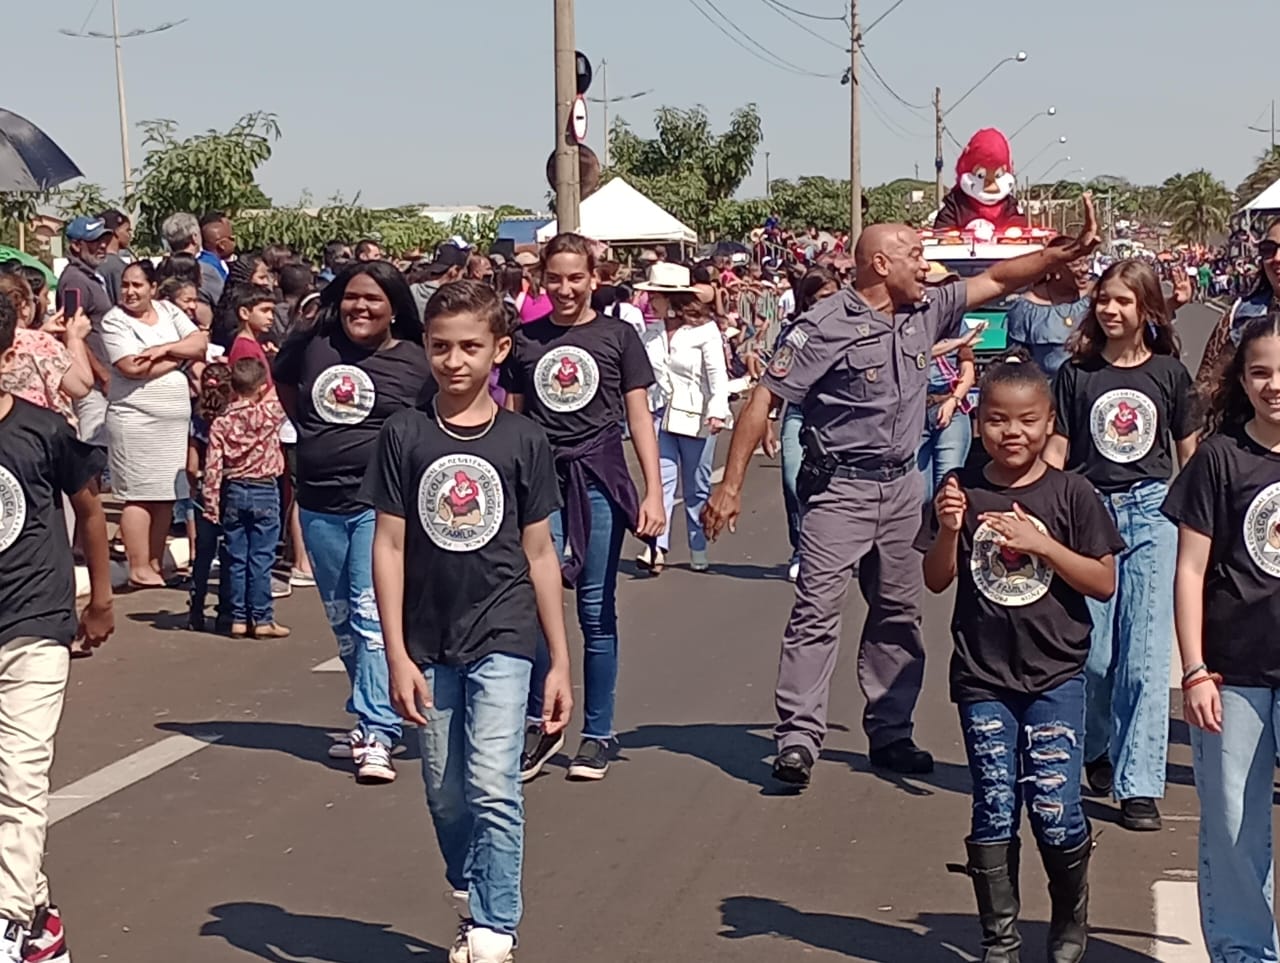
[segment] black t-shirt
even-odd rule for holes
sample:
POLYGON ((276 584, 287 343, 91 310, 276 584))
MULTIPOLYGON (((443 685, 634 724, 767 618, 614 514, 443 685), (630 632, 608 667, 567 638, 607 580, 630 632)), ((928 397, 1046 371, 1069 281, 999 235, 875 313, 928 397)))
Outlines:
POLYGON ((0 421, 0 645, 21 637, 50 638, 69 645, 76 632, 74 564, 64 516, 62 494, 77 494, 106 465, 103 451, 78 441, 74 432, 62 416, 15 398, 11 412, 0 421))
POLYGON ((1228 685, 1280 688, 1280 537, 1280 456, 1258 445, 1241 427, 1208 438, 1174 481, 1162 509, 1171 520, 1211 537, 1211 552, 1204 585, 1203 658, 1213 671, 1221 673, 1228 685))
POLYGON ((549 316, 523 325, 515 334, 513 348, 501 371, 500 384, 506 391, 524 396, 524 412, 543 428, 554 446, 576 445, 606 427, 620 423, 625 417, 624 393, 653 384, 654 377, 647 353, 636 331, 628 324, 611 316, 597 315, 592 321, 574 326, 557 325, 549 316))
POLYGON ((522 415, 500 410, 490 431, 449 426, 450 431, 470 438, 458 441, 440 430, 429 405, 393 413, 379 435, 376 453, 360 494, 361 501, 381 512, 405 518, 404 630, 407 650, 416 663, 468 664, 496 652, 533 659, 538 630, 535 596, 522 543, 522 528, 547 518, 561 506, 551 447, 542 429, 522 415))
POLYGON ((1199 427, 1191 377, 1180 360, 1169 356, 1154 355, 1142 364, 1128 368, 1116 367, 1098 357, 1064 363, 1055 379, 1056 431, 1070 440, 1066 468, 1085 476, 1100 492, 1121 492, 1144 480, 1167 481, 1173 472, 1172 440, 1180 441, 1195 433, 1199 427))
POLYGON ((374 449, 380 428, 392 414, 434 394, 435 384, 422 345, 398 340, 375 352, 353 343, 340 330, 332 335, 301 333, 290 337, 281 348, 272 367, 276 383, 297 387, 297 501, 302 508, 317 512, 348 515, 364 510, 356 497, 374 449))
MULTIPOLYGON (((968 505, 957 551, 957 590, 951 627, 956 647, 950 665, 951 699, 958 703, 992 700, 1008 692, 1037 694, 1049 690, 1082 672, 1089 649, 1092 624, 1085 597, 1057 576, 1041 559, 1003 549, 995 543, 991 528, 977 519, 985 512, 1011 512, 1015 501, 1054 539, 1082 555, 1097 558, 1122 551, 1125 545, 1091 485, 1080 476, 1049 468, 1041 478, 1026 487, 1000 488, 987 479, 981 468, 965 468, 955 474, 967 496, 968 505)), ((915 548, 927 552, 937 537, 939 527, 936 512, 930 503, 915 548)))

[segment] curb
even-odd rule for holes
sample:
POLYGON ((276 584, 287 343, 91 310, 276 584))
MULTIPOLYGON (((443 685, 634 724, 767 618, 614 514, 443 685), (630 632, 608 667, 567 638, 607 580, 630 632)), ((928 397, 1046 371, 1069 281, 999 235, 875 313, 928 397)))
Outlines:
MULTIPOLYGON (((190 563, 191 557, 190 545, 186 538, 175 538, 168 542, 163 563, 165 570, 170 571, 185 567, 190 563)), ((110 565, 113 590, 123 588, 128 582, 128 567, 126 562, 112 558, 110 565)), ((86 566, 78 565, 75 568, 75 581, 77 598, 87 596, 90 588, 88 570, 86 566)))

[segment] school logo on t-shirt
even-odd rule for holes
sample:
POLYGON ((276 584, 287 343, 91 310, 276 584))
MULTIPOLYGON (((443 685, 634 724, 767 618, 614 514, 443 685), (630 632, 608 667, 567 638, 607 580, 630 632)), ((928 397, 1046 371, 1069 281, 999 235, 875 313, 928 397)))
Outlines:
POLYGON ((372 380, 364 370, 353 365, 339 364, 327 368, 318 375, 313 384, 311 394, 314 407, 324 421, 335 424, 351 425, 363 421, 370 413, 374 405, 376 394, 372 380))
MULTIPOLYGON (((970 565, 973 581, 980 592, 990 600, 1007 607, 1018 607, 1031 604, 1046 595, 1053 577, 1053 570, 1039 557, 1012 550, 1001 543, 995 530, 984 521, 974 534, 970 565)), ((1042 532, 1047 534, 1047 528, 1037 519, 1031 516, 1030 521, 1042 532)))
POLYGON ((587 351, 575 346, 565 346, 549 350, 539 361, 534 372, 534 387, 540 401, 549 409, 556 412, 570 412, 579 410, 587 405, 595 395, 599 386, 599 368, 595 359, 587 351))
POLYGON ((8 469, 0 467, 0 552, 7 550, 17 539, 23 528, 26 518, 26 503, 24 493, 17 479, 8 469))
POLYGON ((1244 540, 1250 557, 1261 570, 1272 577, 1280 578, 1280 483, 1275 483, 1263 489, 1254 499, 1245 516, 1243 529, 1244 540))
POLYGON ((447 551, 464 552, 480 549, 494 538, 502 522, 504 511, 504 497, 500 478, 494 467, 482 458, 461 454, 450 454, 437 459, 427 469, 420 480, 418 499, 419 516, 425 531, 436 546, 447 551))
POLYGON ((1109 460, 1120 463, 1129 463, 1139 460, 1149 453, 1155 442, 1158 422, 1155 404, 1142 392, 1130 389, 1115 389, 1100 396, 1091 408, 1090 429, 1096 449, 1109 460))

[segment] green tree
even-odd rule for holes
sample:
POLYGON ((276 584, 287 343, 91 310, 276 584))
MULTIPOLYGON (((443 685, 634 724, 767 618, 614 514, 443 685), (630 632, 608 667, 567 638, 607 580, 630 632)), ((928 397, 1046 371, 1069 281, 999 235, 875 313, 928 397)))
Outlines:
POLYGON ((648 140, 637 135, 623 118, 618 118, 609 132, 612 167, 603 173, 605 180, 622 175, 638 189, 701 234, 714 231, 713 221, 723 221, 729 210, 722 205, 730 201, 750 173, 763 135, 757 105, 749 104, 733 112, 727 130, 719 134, 713 133, 706 109, 700 106, 684 109, 663 106, 655 114, 656 137, 648 140))
POLYGON ((270 201, 254 180, 258 168, 271 157, 272 143, 280 138, 280 130, 274 114, 259 111, 244 115, 225 132, 210 130, 180 139, 176 121, 160 119, 141 123, 146 154, 139 169, 135 191, 127 203, 138 212, 136 235, 142 247, 159 248, 161 222, 173 212, 184 211, 199 215, 210 210, 224 210, 233 215, 243 210, 270 207, 270 201))
POLYGON ((82 181, 73 187, 63 187, 53 192, 48 200, 57 210, 60 216, 67 220, 83 215, 93 216, 108 210, 120 208, 120 203, 108 197, 103 187, 95 182, 82 181))
POLYGON ((1272 147, 1259 156, 1256 167, 1237 189, 1237 196, 1241 204, 1248 204, 1274 183, 1280 179, 1280 147, 1272 147))
POLYGON ((1205 244, 1215 235, 1225 232, 1233 207, 1233 197, 1224 184, 1205 170, 1199 169, 1186 174, 1176 175, 1166 180, 1162 186, 1164 216, 1172 223, 1172 235, 1179 240, 1205 244))

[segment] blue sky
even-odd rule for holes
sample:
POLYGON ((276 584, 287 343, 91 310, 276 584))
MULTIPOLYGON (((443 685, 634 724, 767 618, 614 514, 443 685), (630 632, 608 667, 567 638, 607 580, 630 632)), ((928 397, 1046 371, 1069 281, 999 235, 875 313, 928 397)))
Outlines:
MULTIPOLYGON (((188 17, 188 22, 161 35, 125 41, 125 69, 130 119, 173 117, 186 132, 226 125, 245 112, 261 109, 277 112, 284 135, 259 180, 277 203, 295 202, 304 190, 320 200, 338 191, 374 205, 515 203, 540 206, 546 190, 543 171, 553 134, 552 1, 332 0, 120 0, 122 30, 188 17)), ((1176 172, 1205 166, 1234 188, 1269 139, 1246 128, 1269 124, 1269 101, 1280 96, 1280 79, 1267 58, 1230 45, 1228 36, 1280 37, 1280 3, 1237 0, 1151 2, 1147 0, 1024 0, 990 8, 965 8, 938 0, 906 0, 865 38, 868 56, 904 101, 925 106, 936 83, 954 100, 1001 58, 1026 50, 1027 63, 1006 65, 947 119, 961 143, 980 125, 1012 130, 1052 103, 1059 115, 1037 119, 1015 142, 1015 166, 1065 133, 1068 145, 1048 150, 1022 173, 1035 177, 1059 156, 1072 155, 1056 172, 1113 173, 1153 182, 1176 172)), ((695 11, 694 0, 578 0, 577 45, 594 60, 607 59, 610 96, 652 89, 648 97, 612 108, 647 132, 655 106, 705 104, 719 127, 736 106, 753 100, 761 108, 772 177, 848 174, 848 94, 837 80, 795 75, 754 60, 695 11)), ((110 30, 110 0, 56 0, 11 13, 5 105, 44 127, 94 180, 119 193, 120 167, 111 43, 63 37, 57 28, 110 30)), ((864 178, 868 184, 933 171, 932 111, 911 111, 865 75, 864 178)), ((749 36, 783 59, 816 73, 840 73, 848 57, 783 19, 765 0, 710 0, 749 36)), ((783 0, 789 6, 821 15, 841 15, 844 0, 783 0)), ((801 19, 838 45, 847 37, 840 23, 801 19)), ((887 10, 893 0, 864 0, 864 25, 887 10)), ((600 151, 601 110, 593 106, 588 142, 600 151)), ((763 194, 763 155, 743 193, 763 194)), ((949 184, 956 151, 948 141, 945 170, 949 184)), ((142 155, 135 127, 134 162, 142 155)))

